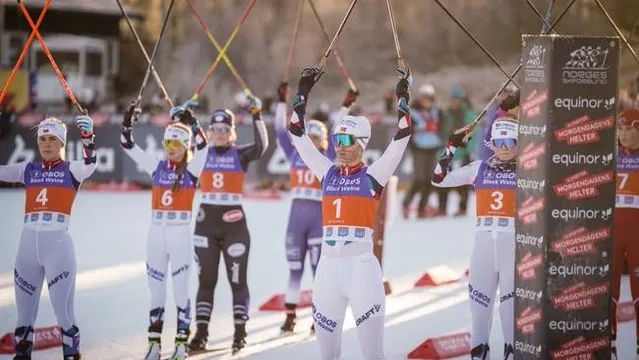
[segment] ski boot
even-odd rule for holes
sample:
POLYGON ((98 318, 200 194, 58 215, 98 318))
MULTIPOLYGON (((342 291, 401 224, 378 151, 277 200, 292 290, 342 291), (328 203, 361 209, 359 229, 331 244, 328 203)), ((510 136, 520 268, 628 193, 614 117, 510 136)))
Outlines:
POLYGON ((294 332, 294 328, 296 324, 296 314, 295 312, 296 304, 285 304, 286 312, 286 319, 284 323, 281 327, 280 329, 282 334, 291 334, 294 332))
POLYGON ((63 360, 78 360, 82 358, 79 352, 80 338, 80 334, 78 326, 73 326, 67 330, 62 330, 63 348, 63 360))
POLYGON ((245 328, 245 324, 235 324, 235 330, 232 347, 232 353, 235 354, 243 349, 246 345, 247 344, 246 339, 247 334, 245 328))
POLYGON ((170 360, 184 360, 188 358, 187 349, 187 344, 188 340, 189 332, 188 330, 179 330, 176 336, 175 341, 175 348, 173 353, 171 356, 170 360))
POLYGON ((618 360, 617 353, 616 339, 616 335, 612 335, 611 340, 611 360, 618 360))
POLYGON ((489 354, 489 346, 487 343, 483 343, 474 347, 471 351, 471 359, 474 360, 488 360, 490 359, 489 354))
POLYGON ((13 360, 31 360, 31 354, 33 349, 33 345, 34 329, 30 326, 17 327, 14 334, 15 351, 16 355, 13 360))
POLYGON ((208 342, 208 323, 204 324, 198 324, 195 334, 188 345, 189 350, 196 352, 197 351, 201 351, 206 350, 208 342))
POLYGON ((514 356, 514 349, 512 344, 506 343, 504 345, 504 355, 503 359, 506 360, 512 360, 514 356))
POLYGON ((150 332, 149 334, 147 351, 144 360, 161 360, 161 333, 150 332))

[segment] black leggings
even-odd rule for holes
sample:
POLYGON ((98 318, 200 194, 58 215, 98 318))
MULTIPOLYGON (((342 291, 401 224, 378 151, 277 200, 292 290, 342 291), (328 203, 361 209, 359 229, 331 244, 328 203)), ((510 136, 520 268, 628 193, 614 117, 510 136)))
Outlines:
POLYGON ((241 206, 229 206, 207 205, 203 204, 200 208, 195 229, 194 243, 196 260, 199 266, 198 276, 199 284, 196 301, 196 320, 198 332, 207 330, 213 308, 214 290, 218 280, 218 273, 220 254, 223 255, 227 273, 227 277, 232 289, 234 320, 236 324, 244 324, 248 319, 249 301, 250 297, 247 282, 247 271, 250 246, 250 238, 244 213, 241 206))

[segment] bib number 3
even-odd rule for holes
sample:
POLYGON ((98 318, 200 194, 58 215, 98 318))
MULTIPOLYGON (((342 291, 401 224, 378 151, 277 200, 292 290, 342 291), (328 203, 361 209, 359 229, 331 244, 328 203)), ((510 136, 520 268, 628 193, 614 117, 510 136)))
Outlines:
POLYGON ((492 201, 490 205, 491 210, 496 211, 498 211, 502 209, 504 204, 503 203, 504 196, 503 192, 499 191, 493 191, 491 194, 492 201))

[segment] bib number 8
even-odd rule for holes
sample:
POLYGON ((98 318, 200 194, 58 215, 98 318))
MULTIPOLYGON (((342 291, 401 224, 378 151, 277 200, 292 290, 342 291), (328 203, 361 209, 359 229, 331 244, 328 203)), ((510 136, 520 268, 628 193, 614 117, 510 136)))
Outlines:
POLYGON ((218 189, 220 189, 224 187, 224 177, 223 173, 214 173, 212 177, 213 182, 212 184, 213 188, 218 189))
POLYGON ((492 210, 497 211, 502 209, 504 204, 503 203, 504 196, 503 192, 499 191, 493 191, 490 196, 491 196, 492 200, 490 207, 492 210))
POLYGON ((162 205, 167 207, 172 205, 173 201, 172 191, 171 190, 167 190, 162 194, 161 201, 162 205))
POLYGON ((300 184, 304 184, 309 185, 313 184, 313 180, 315 180, 315 175, 310 171, 312 170, 297 169, 297 183, 300 184))
POLYGON ((40 204, 42 206, 46 206, 46 205, 49 200, 47 196, 47 188, 43 188, 36 197, 35 202, 40 204))

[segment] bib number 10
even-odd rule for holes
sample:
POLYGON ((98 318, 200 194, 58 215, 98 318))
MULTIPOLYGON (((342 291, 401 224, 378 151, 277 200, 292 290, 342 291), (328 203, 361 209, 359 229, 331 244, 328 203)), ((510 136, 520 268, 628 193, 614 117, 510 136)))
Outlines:
POLYGON ((308 169, 297 169, 296 171, 298 184, 304 184, 309 185, 313 184, 315 178, 312 172, 308 169))

